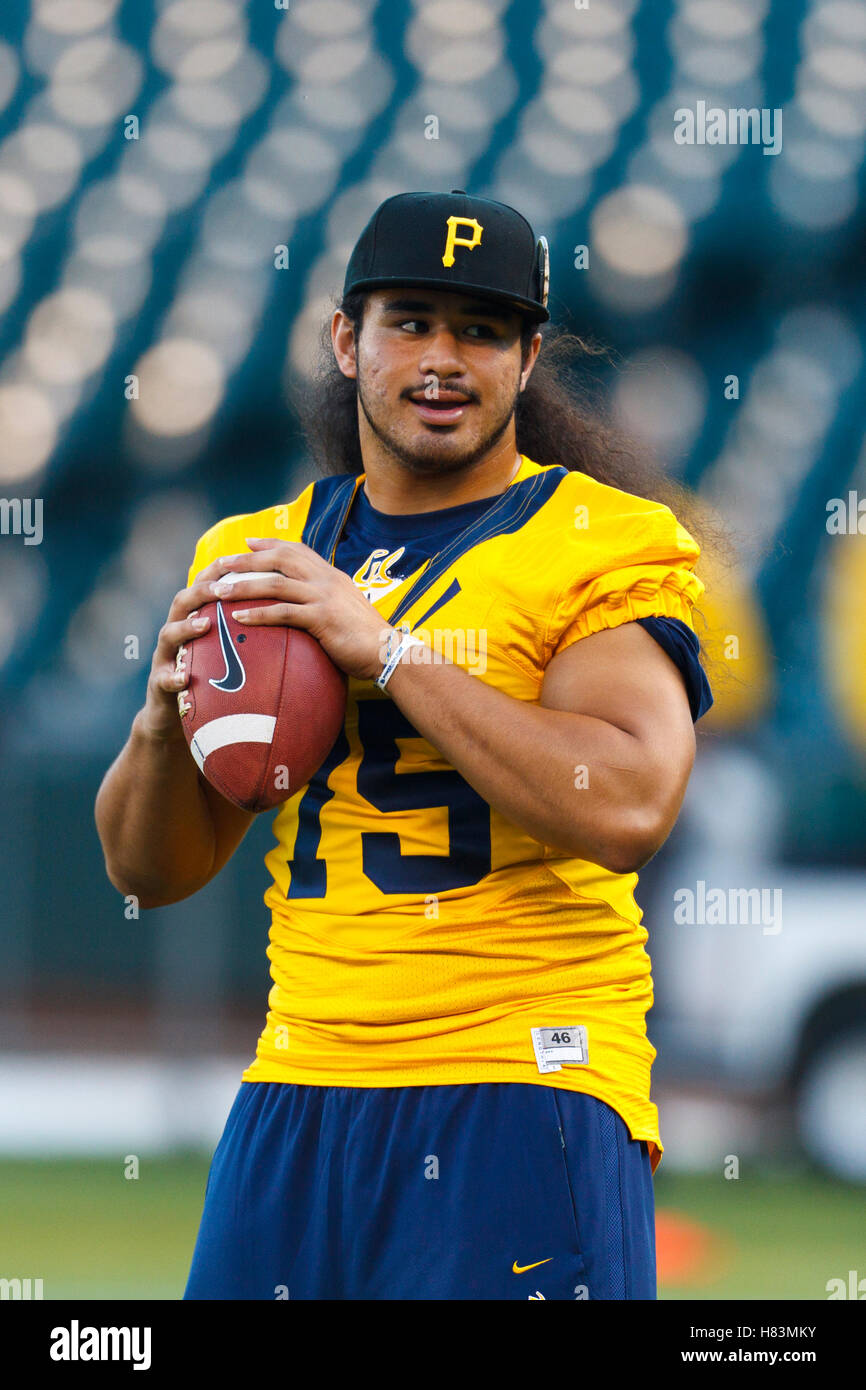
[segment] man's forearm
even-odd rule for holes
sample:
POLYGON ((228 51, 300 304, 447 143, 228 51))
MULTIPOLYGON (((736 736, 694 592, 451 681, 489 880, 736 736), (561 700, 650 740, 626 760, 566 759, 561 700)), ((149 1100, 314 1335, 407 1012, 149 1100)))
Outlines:
POLYGON ((519 700, 478 679, 454 664, 437 658, 428 646, 412 648, 390 676, 386 690, 412 724, 495 810, 545 844, 625 873, 653 851, 641 854, 646 841, 645 778, 640 745, 630 734, 602 720, 519 700))
POLYGON ((159 739, 144 730, 140 713, 133 723, 128 742, 106 774, 96 800, 95 817, 110 880, 120 892, 137 895, 143 908, 176 900, 195 892, 209 879, 216 848, 214 823, 184 736, 159 739))

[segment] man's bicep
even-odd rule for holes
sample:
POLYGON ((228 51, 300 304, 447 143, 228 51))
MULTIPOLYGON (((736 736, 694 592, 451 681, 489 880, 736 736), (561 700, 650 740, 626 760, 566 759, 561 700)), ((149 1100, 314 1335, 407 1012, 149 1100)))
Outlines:
POLYGON ((694 728, 685 683, 677 666, 653 637, 635 621, 582 638, 552 658, 546 670, 539 703, 543 706, 601 719, 623 730, 646 746, 648 756, 663 765, 670 760, 675 780, 686 779, 693 763, 695 744, 694 728))

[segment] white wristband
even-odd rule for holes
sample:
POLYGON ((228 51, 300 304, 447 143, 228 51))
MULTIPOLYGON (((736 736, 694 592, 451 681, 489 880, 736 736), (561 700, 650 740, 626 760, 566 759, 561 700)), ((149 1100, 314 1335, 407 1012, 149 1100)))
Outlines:
POLYGON ((412 646, 424 646, 422 640, 409 634, 408 624, 403 624, 400 630, 403 634, 400 641, 395 650, 391 651, 393 637, 389 636, 388 648, 386 654, 384 669, 380 675, 376 678, 375 683, 380 689, 384 690, 387 683, 405 651, 412 646))

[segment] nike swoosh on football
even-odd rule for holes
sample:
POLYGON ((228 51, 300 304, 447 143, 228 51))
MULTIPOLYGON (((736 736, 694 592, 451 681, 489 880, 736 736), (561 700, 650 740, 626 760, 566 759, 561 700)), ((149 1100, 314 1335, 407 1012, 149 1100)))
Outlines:
POLYGON ((225 675, 218 679, 210 678, 209 683, 224 693, 234 693, 240 690, 245 683, 246 673, 230 635, 224 613, 222 603, 218 603, 218 630, 221 648, 226 667, 225 675))
POLYGON ((549 1262, 556 1257, 548 1257, 548 1259, 523 1266, 518 1266, 515 1260, 512 1267, 513 1273, 520 1274, 534 1268, 549 1262))

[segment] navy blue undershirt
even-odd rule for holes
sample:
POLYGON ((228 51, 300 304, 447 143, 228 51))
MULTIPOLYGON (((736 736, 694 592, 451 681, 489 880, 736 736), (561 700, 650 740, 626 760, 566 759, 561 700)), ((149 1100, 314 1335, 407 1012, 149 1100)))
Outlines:
MULTIPOLYGON (((388 570, 395 579, 405 579, 448 542, 488 510, 496 498, 489 497, 442 509, 414 514, 387 514, 372 507, 362 484, 357 492, 335 554, 336 567, 351 574, 378 548, 390 551, 402 547, 404 551, 388 570)), ((693 630, 680 620, 664 616, 638 619, 639 624, 659 643, 681 672, 687 690, 693 721, 697 721, 712 706, 713 698, 707 678, 699 659, 699 641, 693 630)))

